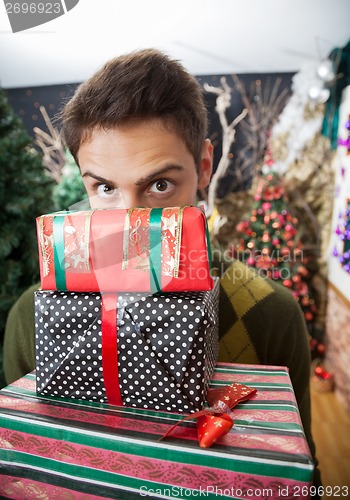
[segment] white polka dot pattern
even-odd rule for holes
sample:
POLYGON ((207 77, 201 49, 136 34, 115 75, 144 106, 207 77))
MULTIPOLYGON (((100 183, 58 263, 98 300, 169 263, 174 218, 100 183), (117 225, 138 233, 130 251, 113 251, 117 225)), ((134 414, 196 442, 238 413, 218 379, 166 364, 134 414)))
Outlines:
MULTIPOLYGON (((166 411, 189 412, 201 409, 218 354, 218 312, 219 280, 215 280, 215 286, 212 291, 202 292, 174 293, 151 295, 139 293, 118 294, 118 365, 120 390, 124 405, 143 408, 151 408, 166 411)), ((102 354, 101 294, 48 291, 37 291, 35 296, 36 360, 37 390, 39 394, 104 402, 108 401, 103 379, 102 354)))

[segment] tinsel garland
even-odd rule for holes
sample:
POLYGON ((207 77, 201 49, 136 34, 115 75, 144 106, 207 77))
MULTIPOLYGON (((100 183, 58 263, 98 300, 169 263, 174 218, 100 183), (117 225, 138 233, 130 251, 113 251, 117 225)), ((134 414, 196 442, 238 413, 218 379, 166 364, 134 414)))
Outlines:
MULTIPOLYGON (((337 257, 344 270, 345 271, 350 274, 350 197, 346 201, 346 208, 338 214, 338 222, 334 233, 337 235, 339 245, 336 244, 333 249, 333 256, 337 257)), ((347 138, 338 137, 338 145, 347 147, 347 155, 350 155, 350 114, 349 118, 344 125, 347 132, 347 138)), ((341 171, 342 179, 345 175, 345 168, 342 166, 341 171)))

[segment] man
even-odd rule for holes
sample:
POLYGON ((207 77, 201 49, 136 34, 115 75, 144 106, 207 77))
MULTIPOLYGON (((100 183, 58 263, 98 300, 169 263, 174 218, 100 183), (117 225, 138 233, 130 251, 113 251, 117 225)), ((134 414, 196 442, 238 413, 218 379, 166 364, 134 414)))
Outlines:
MULTIPOLYGON (((65 107, 62 114, 63 131, 66 142, 78 165, 93 208, 130 207, 134 206, 163 207, 195 204, 197 190, 208 187, 212 170, 212 146, 207 136, 207 114, 200 86, 194 77, 188 74, 180 64, 155 50, 142 50, 110 61, 80 87, 65 107)), ((288 366, 310 448, 314 456, 314 444, 311 436, 309 387, 310 361, 307 334, 301 310, 290 291, 272 281, 263 279, 239 262, 232 262, 221 278, 220 305, 220 361, 240 363, 256 363, 288 366)), ((4 370, 8 383, 35 368, 34 357, 33 287, 25 293, 14 306, 9 315, 4 343, 4 370)))

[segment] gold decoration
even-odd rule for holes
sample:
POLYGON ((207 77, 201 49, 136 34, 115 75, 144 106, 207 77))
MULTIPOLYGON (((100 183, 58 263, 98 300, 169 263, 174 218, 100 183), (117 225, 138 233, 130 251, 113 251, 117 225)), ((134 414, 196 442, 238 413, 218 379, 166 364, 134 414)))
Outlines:
POLYGON ((86 215, 85 225, 84 232, 84 255, 85 267, 87 271, 90 271, 90 259, 89 248, 91 225, 91 219, 94 212, 94 210, 90 210, 86 215))
POLYGON ((133 210, 131 207, 127 212, 125 217, 124 224, 123 245, 123 256, 122 269, 125 270, 128 268, 128 260, 129 242, 130 220, 131 214, 133 210))
POLYGON ((163 231, 168 230, 169 230, 173 237, 175 237, 176 230, 178 225, 178 223, 176 220, 176 216, 174 212, 171 217, 163 217, 162 215, 162 227, 163 231))
POLYGON ((177 229, 176 235, 175 246, 175 256, 174 271, 173 276, 178 279, 181 248, 181 240, 182 230, 183 218, 183 214, 185 207, 186 206, 181 206, 179 210, 177 229))
POLYGON ((43 273, 43 277, 45 277, 49 274, 50 260, 50 256, 49 247, 52 246, 52 237, 45 235, 44 230, 44 221, 46 216, 44 215, 39 218, 39 241, 41 252, 42 257, 43 273))

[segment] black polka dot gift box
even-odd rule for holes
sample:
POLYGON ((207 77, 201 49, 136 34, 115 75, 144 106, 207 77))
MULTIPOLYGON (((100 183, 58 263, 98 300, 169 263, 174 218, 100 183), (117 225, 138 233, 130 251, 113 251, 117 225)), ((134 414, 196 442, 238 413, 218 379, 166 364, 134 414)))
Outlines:
POLYGON ((36 291, 35 297, 36 361, 37 393, 41 395, 82 399, 90 401, 175 412, 192 412, 202 408, 218 354, 218 310, 219 280, 215 278, 215 287, 209 291, 148 294, 144 293, 85 293, 50 291, 36 291))

